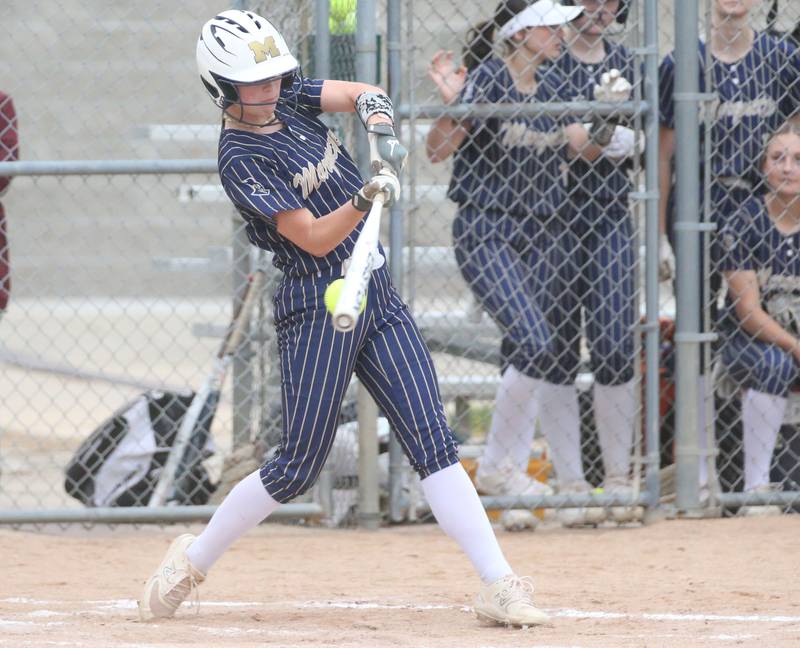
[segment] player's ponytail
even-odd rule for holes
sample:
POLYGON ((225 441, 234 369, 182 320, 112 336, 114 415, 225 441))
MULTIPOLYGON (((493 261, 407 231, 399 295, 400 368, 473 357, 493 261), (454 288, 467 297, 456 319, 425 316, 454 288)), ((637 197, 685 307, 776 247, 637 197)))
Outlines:
POLYGON ((467 41, 464 47, 462 57, 464 66, 470 71, 490 57, 494 48, 494 36, 495 30, 503 26, 519 13, 528 7, 528 0, 502 0, 496 8, 494 15, 491 19, 477 24, 470 29, 467 35, 467 41))

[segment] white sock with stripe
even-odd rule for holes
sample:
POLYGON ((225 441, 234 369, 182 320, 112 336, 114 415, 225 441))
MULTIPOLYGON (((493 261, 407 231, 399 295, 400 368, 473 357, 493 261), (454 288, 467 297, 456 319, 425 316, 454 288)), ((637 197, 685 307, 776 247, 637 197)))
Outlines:
POLYGON ((480 471, 496 472, 506 458, 510 458, 514 465, 521 470, 527 470, 535 428, 538 406, 538 387, 543 381, 531 378, 520 372, 513 366, 509 366, 504 372, 496 396, 496 402, 486 446, 480 461, 480 471))
POLYGON ((432 474, 421 481, 424 494, 439 525, 446 534, 457 542, 472 563, 484 583, 491 583, 513 572, 503 555, 485 511, 470 479, 460 463, 456 463, 432 474))
POLYGON ((236 485, 220 505, 203 531, 187 550, 187 556, 194 567, 206 573, 222 555, 237 539, 256 526, 281 505, 268 494, 261 481, 259 468, 236 485))

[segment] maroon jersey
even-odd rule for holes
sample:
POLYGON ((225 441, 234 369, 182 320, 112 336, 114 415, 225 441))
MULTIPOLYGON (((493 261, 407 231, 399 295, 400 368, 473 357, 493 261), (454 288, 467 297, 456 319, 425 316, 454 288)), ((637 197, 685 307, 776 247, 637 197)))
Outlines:
MULTIPOLYGON (((11 97, 0 91, 0 161, 14 161, 18 159, 19 148, 16 115, 11 97)), ((9 253, 6 232, 5 214, 2 202, 0 202, 0 310, 6 309, 10 291, 9 260, 9 253)), ((0 197, 4 193, 11 181, 11 177, 0 177, 0 197)))

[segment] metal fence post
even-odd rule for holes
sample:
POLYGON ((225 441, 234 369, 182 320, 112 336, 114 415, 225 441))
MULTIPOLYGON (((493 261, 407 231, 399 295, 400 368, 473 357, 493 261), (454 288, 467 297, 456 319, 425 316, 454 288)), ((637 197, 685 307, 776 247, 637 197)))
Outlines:
MULTIPOLYGON (((359 525, 365 528, 378 528, 380 520, 377 466, 378 451, 377 436, 377 408, 366 389, 359 385, 358 394, 359 466, 359 525)), ((356 12, 356 80, 368 83, 374 83, 376 76, 376 6, 374 0, 358 0, 356 12)), ((361 128, 356 128, 358 162, 363 177, 369 177, 369 149, 365 131, 361 128)))
MULTIPOLYGON (((402 70, 401 51, 401 0, 388 0, 387 11, 387 44, 388 92, 394 104, 399 105, 401 97, 402 70)), ((389 519, 393 522, 403 521, 403 515, 401 498, 402 488, 403 452, 394 430, 390 432, 389 453, 389 519)), ((403 223, 403 209, 398 203, 390 208, 390 250, 395 252, 390 254, 389 265, 391 276, 397 290, 402 294, 403 288, 403 256, 402 251, 404 247, 403 223)), ((401 138, 400 121, 398 117, 395 127, 397 136, 401 138)))
POLYGON ((330 0, 316 0, 315 5, 315 10, 314 57, 314 73, 317 78, 325 79, 329 78, 330 72, 330 0))
MULTIPOLYGON (((250 442, 251 432, 250 413, 253 394, 253 375, 250 361, 251 355, 248 349, 243 349, 235 354, 231 367, 232 395, 232 446, 234 450, 250 442)), ((250 244, 245 231, 243 220, 236 209, 231 209, 232 235, 232 269, 233 313, 237 308, 247 283, 250 270, 250 244)), ((243 10, 247 8, 244 0, 237 0, 232 3, 232 8, 243 10)))
POLYGON ((660 426, 659 342, 660 333, 659 325, 658 236, 658 84, 658 6, 656 0, 646 0, 644 10, 644 35, 645 61, 644 88, 648 109, 645 116, 646 155, 645 172, 645 243, 646 247, 645 268, 646 332, 645 355, 646 359, 645 426, 647 454, 645 461, 646 469, 645 481, 650 507, 658 506, 660 491, 660 426))
MULTIPOLYGON (((314 72, 316 78, 326 79, 330 78, 331 71, 330 58, 331 51, 330 44, 330 0, 316 0, 314 7, 314 72)), ((316 486, 321 504, 329 524, 334 509, 333 500, 334 472, 330 461, 326 461, 321 472, 316 486)), ((332 127, 332 121, 328 116, 323 114, 322 118, 328 127, 332 127)))
POLYGON ((675 4, 675 131, 676 209, 675 230, 677 266, 681 269, 676 278, 676 450, 676 506, 681 511, 689 511, 698 508, 698 381, 700 366, 700 277, 699 158, 699 149, 698 0, 678 0, 675 4))

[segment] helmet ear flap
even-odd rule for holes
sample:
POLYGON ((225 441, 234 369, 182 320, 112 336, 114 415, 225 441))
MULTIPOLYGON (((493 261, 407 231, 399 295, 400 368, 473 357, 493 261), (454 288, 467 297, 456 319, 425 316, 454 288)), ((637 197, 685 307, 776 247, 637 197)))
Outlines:
POLYGON ((291 72, 284 75, 281 79, 281 90, 286 90, 291 89, 297 76, 297 69, 291 72))
POLYGON ((229 102, 239 102, 239 95, 238 91, 235 86, 231 83, 220 78, 217 78, 217 82, 222 92, 224 99, 229 102))
POLYGON ((215 101, 220 97, 220 93, 217 87, 210 83, 201 75, 201 80, 209 94, 210 94, 215 101))

